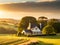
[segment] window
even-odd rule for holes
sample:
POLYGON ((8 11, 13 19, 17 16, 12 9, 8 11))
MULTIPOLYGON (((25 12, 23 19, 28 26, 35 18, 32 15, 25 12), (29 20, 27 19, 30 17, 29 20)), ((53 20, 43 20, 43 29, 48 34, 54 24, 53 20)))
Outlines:
POLYGON ((36 30, 38 29, 36 28, 35 28, 36 30))

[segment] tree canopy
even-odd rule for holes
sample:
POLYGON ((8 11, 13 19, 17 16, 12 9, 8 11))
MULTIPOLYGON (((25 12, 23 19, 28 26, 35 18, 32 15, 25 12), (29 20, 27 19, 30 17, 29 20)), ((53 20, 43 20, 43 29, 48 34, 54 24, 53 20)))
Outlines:
POLYGON ((57 22, 59 21, 56 19, 51 19, 49 20, 48 20, 47 24, 52 25, 57 22))
POLYGON ((31 23, 37 24, 37 21, 35 17, 30 16, 26 16, 22 18, 19 25, 19 31, 20 29, 20 28, 24 29, 28 29, 27 28, 30 22, 31 23))
POLYGON ((45 34, 54 34, 55 33, 55 29, 50 25, 47 25, 43 28, 42 33, 45 34))

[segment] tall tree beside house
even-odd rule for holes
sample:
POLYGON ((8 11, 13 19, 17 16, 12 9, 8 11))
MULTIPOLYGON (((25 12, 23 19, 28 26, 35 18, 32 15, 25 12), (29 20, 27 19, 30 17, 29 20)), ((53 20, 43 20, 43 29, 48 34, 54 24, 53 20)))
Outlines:
POLYGON ((18 36, 20 34, 22 30, 26 30, 28 27, 30 22, 31 23, 37 24, 37 21, 35 17, 30 16, 26 16, 22 18, 19 25, 18 32, 18 36))
POLYGON ((42 16, 38 18, 38 22, 40 26, 41 31, 43 28, 43 27, 47 25, 47 20, 48 18, 44 16, 42 16))

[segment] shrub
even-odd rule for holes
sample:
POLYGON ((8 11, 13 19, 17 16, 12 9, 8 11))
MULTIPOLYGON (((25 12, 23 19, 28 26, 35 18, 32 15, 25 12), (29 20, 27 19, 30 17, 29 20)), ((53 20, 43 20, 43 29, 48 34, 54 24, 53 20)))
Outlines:
POLYGON ((55 28, 57 33, 60 33, 60 22, 57 22, 52 25, 54 28, 55 28))
POLYGON ((55 34, 55 29, 50 25, 48 25, 44 27, 42 31, 42 34, 47 34, 47 35, 51 34, 55 34))

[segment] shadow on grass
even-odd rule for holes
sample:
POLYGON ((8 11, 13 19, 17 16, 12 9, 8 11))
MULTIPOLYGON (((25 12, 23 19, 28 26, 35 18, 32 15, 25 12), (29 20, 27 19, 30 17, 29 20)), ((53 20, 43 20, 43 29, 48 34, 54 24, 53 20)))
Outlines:
POLYGON ((32 42, 29 44, 26 45, 55 45, 50 43, 45 43, 41 41, 37 42, 32 42))
POLYGON ((53 39, 60 39, 60 36, 57 35, 53 36, 36 36, 42 38, 53 39))
POLYGON ((21 41, 24 39, 19 39, 21 40, 17 40, 9 42, 4 43, 0 44, 1 45, 6 45, 10 44, 21 41))
POLYGON ((35 37, 42 38, 53 39, 60 39, 60 35, 40 35, 36 36, 29 36, 31 37, 35 37))
POLYGON ((41 41, 39 41, 39 45, 55 45, 50 43, 45 43, 41 41))

